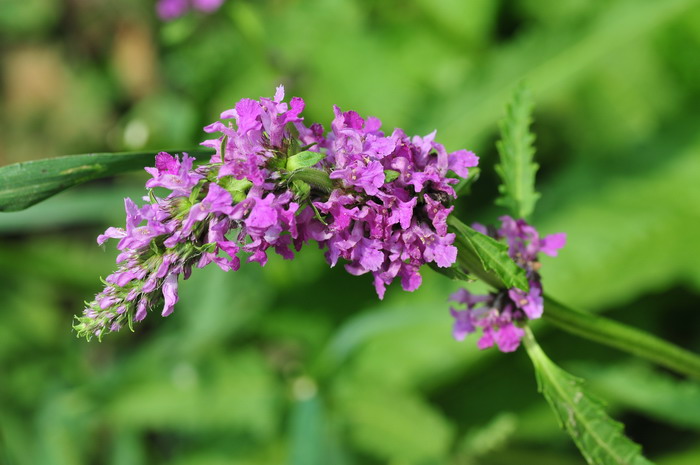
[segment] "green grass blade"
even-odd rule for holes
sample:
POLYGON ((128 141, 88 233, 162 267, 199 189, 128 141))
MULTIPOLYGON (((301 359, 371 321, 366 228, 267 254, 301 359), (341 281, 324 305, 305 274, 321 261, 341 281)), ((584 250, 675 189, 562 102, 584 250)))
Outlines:
POLYGON ((511 101, 507 106, 505 118, 500 122, 501 138, 496 144, 500 155, 500 164, 495 165, 495 169, 502 181, 499 190, 501 197, 497 198, 496 203, 509 209, 515 218, 526 218, 531 215, 539 195, 535 190, 535 175, 539 167, 534 161, 535 149, 534 145, 535 136, 530 132, 529 127, 532 121, 532 112, 533 104, 529 91, 524 85, 520 85, 516 90, 511 101))
POLYGON ((623 425, 608 416, 599 401, 595 399, 584 390, 582 380, 571 375, 552 362, 542 350, 535 340, 530 330, 526 327, 525 346, 528 354, 534 366, 539 390, 544 396, 556 414, 560 424, 569 434, 589 464, 602 465, 652 465, 650 461, 643 457, 640 446, 632 441, 623 434, 623 425))
MULTIPOLYGON (((155 155, 159 152, 141 152, 139 153, 98 153, 74 155, 14 164, 0 168, 0 211, 16 211, 25 209, 70 187, 92 180, 153 165, 155 155)), ((214 153, 212 149, 198 148, 187 152, 192 156, 207 156, 214 153)))

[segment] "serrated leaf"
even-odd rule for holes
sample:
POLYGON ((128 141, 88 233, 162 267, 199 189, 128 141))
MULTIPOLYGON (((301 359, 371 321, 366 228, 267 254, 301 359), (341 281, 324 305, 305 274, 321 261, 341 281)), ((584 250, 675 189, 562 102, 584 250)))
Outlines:
POLYGON ((450 217, 448 223, 457 235, 458 259, 462 259, 469 272, 496 287, 518 288, 525 291, 530 290, 525 270, 517 265, 508 254, 508 246, 471 228, 454 217, 450 217))
POLYGON ((535 150, 533 143, 536 137, 528 130, 532 120, 531 116, 533 105, 530 95, 525 86, 521 85, 517 88, 511 101, 507 106, 505 118, 500 122, 501 138, 496 144, 500 155, 500 163, 496 165, 495 169, 502 181, 499 190, 501 197, 497 198, 496 203, 509 209, 515 218, 526 218, 534 211, 534 207, 539 195, 535 190, 535 175, 539 166, 533 161, 535 150))
POLYGON ((384 170, 385 178, 385 183, 391 182, 398 178, 400 174, 398 171, 392 170, 384 170))
POLYGON ((296 154, 292 156, 287 159, 286 169, 290 171, 294 171, 298 169, 311 167, 313 166, 324 158, 326 158, 324 154, 318 152, 308 151, 304 151, 296 154))
MULTIPOLYGON (((0 168, 0 211, 16 211, 25 209, 70 187, 96 179, 153 165, 155 155, 159 152, 140 152, 138 153, 100 153, 73 155, 48 159, 13 164, 0 168)), ((214 154, 212 149, 197 148, 186 152, 193 156, 202 156, 214 154)))
POLYGON ((569 374, 551 361, 536 342, 530 330, 526 327, 525 346, 528 354, 534 366, 539 390, 555 412, 561 427, 567 431, 588 463, 594 465, 653 465, 641 453, 641 447, 623 434, 623 425, 609 417, 599 401, 585 391, 582 380, 569 374))

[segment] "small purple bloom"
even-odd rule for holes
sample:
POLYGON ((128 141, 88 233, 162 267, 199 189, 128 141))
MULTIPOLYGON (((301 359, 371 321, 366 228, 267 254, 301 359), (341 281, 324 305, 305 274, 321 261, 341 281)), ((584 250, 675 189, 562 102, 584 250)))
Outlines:
MULTIPOLYGON (((464 335, 464 322, 467 318, 474 327, 482 327, 482 335, 477 344, 480 350, 495 345, 503 352, 511 352, 517 349, 524 334, 523 329, 518 326, 528 320, 537 319, 542 316, 544 309, 542 286, 538 272, 540 265, 537 257, 540 251, 549 255, 555 255, 565 242, 565 234, 561 233, 548 236, 541 240, 536 229, 522 220, 515 220, 507 216, 501 217, 501 228, 491 234, 497 239, 505 239, 509 246, 509 254, 527 274, 529 283, 529 292, 516 288, 502 290, 481 296, 472 294, 465 289, 460 289, 451 299, 467 305, 467 309, 462 311, 449 310, 455 319, 454 326, 455 338, 462 339, 464 335)), ((489 234, 490 230, 482 225, 475 224, 474 228, 485 234, 489 234)))
POLYGON ((175 305, 179 299, 177 291, 178 285, 177 274, 171 272, 164 280, 162 285, 162 289, 164 300, 164 307, 162 311, 162 316, 167 316, 171 314, 173 310, 175 305))
POLYGON ((448 155, 448 165, 449 169, 456 173, 458 176, 467 178, 468 174, 468 168, 477 166, 479 159, 473 152, 465 150, 459 150, 448 155))
POLYGON ((472 321, 471 313, 467 310, 459 311, 451 307, 450 311, 455 320, 453 328, 453 336, 455 340, 460 341, 464 340, 467 335, 472 333, 475 331, 475 327, 472 321))
POLYGON ((200 11, 210 13, 218 9, 222 5, 224 0, 192 0, 193 6, 196 9, 200 11))
POLYGON ((158 187, 162 187, 172 190, 172 196, 189 196, 193 188, 203 176, 192 171, 192 168, 194 159, 186 154, 183 154, 182 162, 165 152, 160 152, 156 157, 156 168, 148 167, 144 169, 153 177, 146 182, 146 187, 151 188, 158 187))
POLYGON ((216 184, 210 184, 208 192, 206 196, 200 203, 196 204, 192 207, 186 220, 183 224, 183 231, 189 232, 194 224, 203 220, 210 214, 228 214, 233 211, 231 194, 227 191, 216 184))
POLYGON ((356 160, 343 169, 337 170, 330 174, 330 179, 341 179, 349 186, 360 188, 369 195, 377 195, 379 188, 383 186, 385 179, 384 169, 381 163, 374 161, 366 165, 361 160, 356 160))
POLYGON ((156 10, 159 16, 162 20, 169 21, 174 19, 183 15, 191 8, 192 8, 205 13, 211 13, 221 7, 224 1, 225 0, 159 0, 156 6, 156 10))

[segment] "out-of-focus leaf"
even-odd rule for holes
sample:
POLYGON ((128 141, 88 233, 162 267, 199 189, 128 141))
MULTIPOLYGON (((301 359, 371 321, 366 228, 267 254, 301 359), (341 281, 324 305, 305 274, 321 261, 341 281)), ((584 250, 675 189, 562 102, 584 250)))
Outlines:
POLYGON ((145 443, 141 438, 139 432, 132 429, 125 428, 120 430, 115 431, 115 436, 113 456, 113 460, 112 465, 140 465, 148 463, 146 458, 145 443))
POLYGON ((700 463, 700 447, 696 444, 691 449, 673 453, 665 456, 659 461, 665 465, 695 465, 700 463))
POLYGON ((599 465, 648 465, 652 463, 641 455, 640 446, 623 435, 623 425, 611 419, 604 410, 601 403, 584 390, 582 380, 571 375, 552 362, 538 345, 529 329, 526 329, 525 346, 534 366, 539 390, 545 397, 557 416, 561 426, 565 428, 583 455, 589 463, 599 465))
POLYGON ((607 366, 586 364, 576 364, 578 370, 586 376, 592 388, 603 395, 612 402, 641 412, 648 415, 671 423, 676 425, 700 430, 700 383, 689 381, 681 381, 642 365, 611 365, 607 366))
POLYGON ((545 191, 536 217, 543 216, 536 221, 543 231, 567 231, 567 245, 556 258, 544 257, 542 270, 543 282, 548 293, 570 300, 575 295, 576 305, 587 309, 606 308, 627 302, 643 293, 658 292, 677 282, 688 283, 700 289, 700 247, 696 246, 699 229, 700 182, 700 141, 693 126, 689 131, 673 132, 671 137, 664 137, 632 152, 629 161, 603 177, 595 176, 583 166, 574 165, 545 191), (656 162, 648 167, 632 165, 637 153, 643 150, 656 162))
POLYGON ((444 416, 418 396, 406 392, 376 389, 371 388, 368 384, 354 385, 350 383, 339 388, 340 392, 338 401, 350 429, 350 434, 358 447, 386 461, 410 463, 428 463, 440 460, 447 452, 454 434, 453 427, 444 416))
POLYGON ((205 353, 215 347, 219 346, 239 331, 267 306, 276 293, 270 289, 263 294, 260 282, 260 270, 248 267, 235 272, 225 273, 217 267, 207 267, 196 271, 189 280, 183 283, 181 293, 181 321, 186 330, 179 339, 178 344, 183 353, 194 354, 205 353))
POLYGON ((524 85, 520 85, 516 90, 511 101, 507 106, 505 118, 500 122, 501 140, 496 143, 500 156, 500 163, 494 167, 502 182, 499 186, 500 197, 496 200, 497 204, 508 208, 515 218, 528 218, 533 211, 539 195, 535 190, 535 175, 539 167, 534 161, 535 150, 534 145, 535 136, 529 130, 533 105, 529 91, 524 85))
MULTIPOLYGON (((151 165, 157 152, 144 152, 142 153, 98 153, 67 156, 14 164, 0 168, 0 211, 15 211, 24 209, 70 187, 95 179, 140 168, 151 165)), ((196 157, 213 154, 213 150, 209 149, 188 150, 189 154, 196 157)))
POLYGON ((88 399, 83 398, 76 392, 65 392, 46 400, 46 404, 42 407, 38 415, 37 436, 37 441, 33 449, 37 458, 35 462, 49 465, 74 464, 83 463, 86 455, 88 443, 83 440, 88 430, 90 416, 86 412, 93 407, 88 399))
POLYGON ((435 106, 431 112, 424 113, 422 126, 426 129, 439 127, 441 140, 447 145, 463 146, 465 140, 465 129, 469 132, 471 140, 482 139, 498 116, 499 110, 507 100, 509 89, 520 80, 524 79, 531 84, 535 93, 542 95, 541 102, 551 101, 596 70, 595 64, 604 56, 619 53, 619 48, 649 33, 686 12, 696 0, 676 0, 660 2, 646 0, 616 2, 608 8, 599 10, 598 18, 588 22, 583 30, 559 30, 555 41, 551 31, 540 29, 515 41, 483 64, 483 69, 466 82, 459 82, 459 94, 449 96, 447 105, 435 106))
POLYGON ((8 233, 13 234, 38 232, 44 234, 48 231, 79 225, 98 225, 119 224, 124 222, 123 198, 127 197, 138 199, 145 194, 143 183, 139 186, 118 184, 114 186, 104 187, 85 186, 59 193, 44 202, 39 203, 28 209, 3 213, 0 223, 0 233, 8 233))
POLYGON ((223 430, 234 432, 245 432, 258 439, 269 439, 275 431, 279 398, 274 376, 260 355, 249 350, 232 355, 223 355, 209 366, 210 373, 202 373, 200 367, 184 361, 173 366, 169 370, 160 368, 156 377, 152 366, 142 366, 142 372, 154 373, 151 379, 143 379, 141 383, 124 387, 106 408, 109 421, 125 427, 140 428, 165 428, 175 431, 190 431, 194 429, 223 430))
POLYGON ((506 444, 518 427, 518 416, 510 412, 503 412, 494 418, 487 424, 477 428, 470 430, 462 440, 460 447, 460 455, 471 458, 484 455, 494 450, 502 448, 506 444))
POLYGON ((290 439, 290 465, 323 465, 330 463, 327 457, 323 406, 318 396, 312 394, 308 398, 300 399, 294 404, 291 416, 290 439))

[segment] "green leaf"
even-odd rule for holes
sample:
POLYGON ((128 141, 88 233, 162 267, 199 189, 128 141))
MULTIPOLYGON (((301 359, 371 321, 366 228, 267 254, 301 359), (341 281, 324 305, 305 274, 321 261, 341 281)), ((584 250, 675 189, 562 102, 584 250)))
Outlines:
MULTIPOLYGON (((27 208, 68 188, 85 182, 123 172, 139 169, 153 164, 155 155, 159 152, 141 152, 139 153, 99 153, 74 155, 14 164, 0 168, 0 211, 17 211, 27 208)), ((211 149, 198 149, 187 151, 192 156, 204 156, 214 154, 211 149)))
POLYGON ((294 171, 298 169, 311 167, 313 166, 324 158, 326 158, 324 154, 318 152, 308 151, 304 151, 292 156, 287 159, 286 169, 290 171, 294 171))
POLYGON ((348 435, 357 448, 375 456, 381 463, 441 463, 440 457, 445 457, 451 446, 454 436, 454 427, 440 410, 431 405, 424 399, 413 393, 391 389, 386 389, 366 383, 358 383, 346 382, 338 391, 338 395, 335 401, 347 425, 348 435))
POLYGON ((526 327, 525 347, 535 369, 539 392, 543 394, 557 416, 560 424, 569 434, 589 464, 602 465, 652 465, 650 461, 643 457, 640 446, 632 441, 623 434, 623 425, 608 416, 599 401, 590 396, 583 388, 583 381, 566 372, 551 361, 536 342, 530 330, 526 327))
MULTIPOLYGON (((324 407, 322 401, 313 391, 308 394, 304 393, 302 398, 296 400, 292 406, 290 422, 290 446, 289 461, 290 465, 321 465, 329 462, 329 456, 327 436, 328 425, 326 425, 324 407)), ((298 390, 306 378, 296 380, 294 387, 298 390)), ((311 384, 307 389, 316 390, 315 386, 311 384)))
POLYGON ((448 219, 448 223, 457 235, 457 239, 455 243, 458 248, 458 262, 465 267, 467 271, 495 287, 500 288, 504 287, 511 288, 516 287, 525 291, 530 290, 525 270, 517 265, 508 254, 508 246, 471 228, 452 216, 448 219))
POLYGON ((610 401, 629 409, 671 424, 700 431, 700 386, 697 382, 682 380, 636 361, 629 363, 611 365, 600 363, 580 362, 576 364, 576 371, 585 375, 593 389, 610 401), (625 390, 619 389, 624 385, 625 390))
POLYGON ((495 165, 495 169, 502 181, 499 190, 501 197, 497 198, 496 203, 509 209, 515 218, 526 218, 534 211, 534 207, 539 195, 535 190, 535 176, 538 166, 533 160, 535 149, 533 145, 535 136, 528 130, 532 120, 531 116, 533 104, 529 93, 524 85, 520 85, 516 90, 512 100, 507 106, 505 118, 500 122, 501 140, 496 143, 500 156, 500 164, 495 165))
POLYGON ((299 179, 293 179, 292 182, 292 188, 297 198, 302 199, 306 199, 309 195, 311 190, 311 186, 307 183, 299 179))
POLYGON ((334 189, 333 183, 327 172, 311 168, 303 168, 295 171, 289 176, 288 181, 293 183, 294 181, 299 180, 306 182, 313 188, 315 188, 329 193, 334 189))
POLYGON ((392 170, 384 170, 385 177, 385 181, 383 182, 387 183, 391 182, 398 178, 400 174, 398 171, 392 170))

